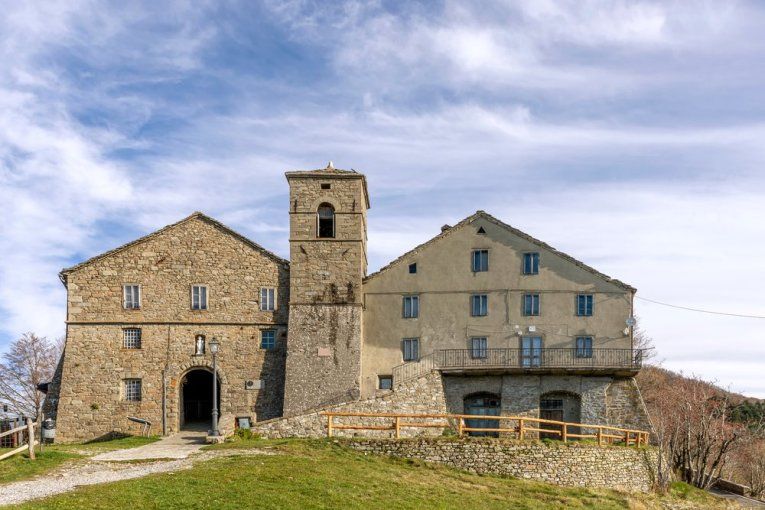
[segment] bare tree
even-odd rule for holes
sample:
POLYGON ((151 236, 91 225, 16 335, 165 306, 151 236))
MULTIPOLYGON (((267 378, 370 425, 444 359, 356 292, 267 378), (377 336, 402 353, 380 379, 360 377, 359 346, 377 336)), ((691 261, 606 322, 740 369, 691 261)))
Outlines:
POLYGON ((2 357, 0 364, 0 401, 8 404, 11 410, 20 414, 31 417, 36 416, 44 397, 37 389, 38 384, 50 381, 53 376, 61 351, 58 345, 50 341, 45 337, 38 336, 31 332, 27 332, 18 339, 11 343, 9 350, 2 357))
POLYGON ((653 360, 656 358, 657 354, 653 339, 640 325, 640 321, 638 317, 635 317, 636 323, 633 329, 633 348, 637 350, 642 350, 642 356, 644 361, 648 362, 653 360))

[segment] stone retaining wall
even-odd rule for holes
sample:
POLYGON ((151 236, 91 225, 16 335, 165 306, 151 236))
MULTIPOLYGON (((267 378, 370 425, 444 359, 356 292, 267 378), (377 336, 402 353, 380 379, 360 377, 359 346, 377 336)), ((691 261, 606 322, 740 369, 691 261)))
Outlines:
MULTIPOLYGON (((270 438, 297 437, 327 437, 327 418, 318 414, 323 411, 371 413, 398 413, 443 414, 447 413, 442 379, 439 373, 434 372, 402 384, 394 391, 381 392, 374 398, 324 407, 298 416, 267 421, 255 424, 252 431, 270 438)), ((442 429, 402 429, 403 437, 424 434, 442 434, 442 429)), ((359 418, 345 417, 335 419, 336 424, 370 424, 370 418, 359 418)), ((373 431, 363 430, 363 436, 390 437, 393 433, 389 431, 373 431)), ((334 435, 342 437, 352 437, 355 431, 336 430, 334 435)), ((391 419, 380 419, 378 425, 390 424, 391 419)))
POLYGON ((512 440, 472 438, 464 439, 436 438, 398 439, 356 439, 344 441, 346 445, 360 452, 416 459, 443 464, 476 473, 502 475, 571 487, 606 488, 629 492, 646 492, 651 490, 654 483, 657 463, 657 452, 653 447, 644 448, 605 446, 575 442, 566 444, 561 443, 521 442, 512 440))

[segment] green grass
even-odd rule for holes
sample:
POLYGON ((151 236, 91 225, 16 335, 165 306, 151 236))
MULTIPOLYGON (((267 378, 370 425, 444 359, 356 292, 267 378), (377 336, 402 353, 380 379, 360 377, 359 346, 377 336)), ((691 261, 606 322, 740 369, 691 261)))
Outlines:
MULTIPOLYGON (((31 502, 19 508, 36 509, 56 509, 215 508, 220 510, 249 508, 386 509, 474 508, 489 509, 637 509, 660 508, 660 497, 649 495, 630 496, 612 491, 561 487, 494 476, 481 476, 418 461, 388 458, 361 454, 329 441, 295 440, 274 441, 251 439, 215 445, 212 450, 258 448, 267 449, 276 455, 222 457, 195 465, 192 469, 103 485, 86 487, 48 499, 31 502)), ((700 508, 714 508, 718 501, 707 495, 700 508)))
MULTIPOLYGON (((50 445, 45 445, 41 452, 37 446, 36 453, 36 460, 30 460, 26 452, 15 455, 7 459, 0 461, 0 484, 32 478, 43 474, 61 466, 65 462, 104 452, 127 448, 132 448, 156 441, 160 438, 154 437, 148 438, 133 436, 105 441, 60 445, 56 444, 50 445)), ((0 452, 11 450, 3 448, 0 452)))
POLYGON ((43 452, 36 451, 36 460, 30 460, 27 453, 21 453, 0 461, 0 484, 31 478, 49 471, 68 461, 81 457, 73 453, 59 451, 49 448, 45 448, 43 452))

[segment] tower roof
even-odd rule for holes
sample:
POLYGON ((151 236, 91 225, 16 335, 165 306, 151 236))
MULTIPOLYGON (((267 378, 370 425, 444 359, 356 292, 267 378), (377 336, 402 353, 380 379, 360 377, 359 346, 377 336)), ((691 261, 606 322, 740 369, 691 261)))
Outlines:
POLYGON ((350 170, 338 169, 334 167, 331 160, 325 168, 312 170, 297 170, 284 172, 288 180, 295 178, 330 179, 361 179, 367 210, 371 207, 367 186, 366 176, 352 169, 350 170))

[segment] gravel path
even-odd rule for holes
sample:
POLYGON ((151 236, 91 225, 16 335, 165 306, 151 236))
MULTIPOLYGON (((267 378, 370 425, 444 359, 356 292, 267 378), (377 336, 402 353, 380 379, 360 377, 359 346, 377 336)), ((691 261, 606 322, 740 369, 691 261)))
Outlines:
POLYGON ((188 469, 198 462, 202 462, 215 458, 239 455, 272 455, 276 453, 265 450, 249 449, 247 450, 221 450, 205 452, 188 458, 135 464, 95 460, 77 461, 34 479, 22 481, 0 486, 0 505, 17 504, 74 490, 78 487, 143 477, 152 474, 176 471, 188 469))

